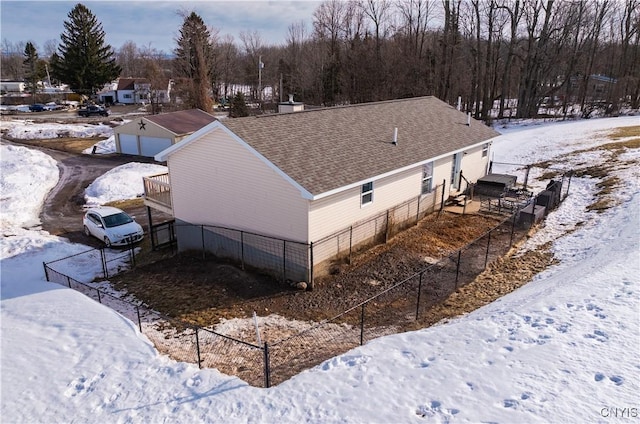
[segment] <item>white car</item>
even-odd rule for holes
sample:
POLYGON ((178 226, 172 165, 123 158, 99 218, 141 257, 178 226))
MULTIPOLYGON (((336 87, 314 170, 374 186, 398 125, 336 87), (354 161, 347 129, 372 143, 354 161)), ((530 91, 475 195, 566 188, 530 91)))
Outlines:
POLYGON ((83 218, 84 232, 87 236, 93 236, 104 242, 107 247, 128 245, 142 240, 144 233, 142 228, 133 218, 123 211, 117 208, 104 206, 88 209, 83 218))

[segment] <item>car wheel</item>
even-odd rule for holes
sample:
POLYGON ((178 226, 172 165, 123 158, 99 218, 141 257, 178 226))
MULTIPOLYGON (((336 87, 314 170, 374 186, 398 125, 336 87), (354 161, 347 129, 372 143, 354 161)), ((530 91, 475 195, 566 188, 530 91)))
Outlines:
POLYGON ((84 234, 88 236, 91 236, 91 234, 87 226, 84 226, 84 234))
POLYGON ((111 242, 109 238, 105 236, 104 238, 104 242, 106 246, 107 247, 111 247, 111 242))

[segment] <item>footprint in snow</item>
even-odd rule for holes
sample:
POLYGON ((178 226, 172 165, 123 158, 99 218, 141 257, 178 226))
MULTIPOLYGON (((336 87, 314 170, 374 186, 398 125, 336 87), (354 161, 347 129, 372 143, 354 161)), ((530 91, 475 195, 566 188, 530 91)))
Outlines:
POLYGON ((201 380, 200 376, 196 375, 196 376, 191 377, 186 380, 185 385, 188 387, 196 387, 200 385, 201 381, 201 380))
MULTIPOLYGON (((427 405, 420 405, 416 411, 416 415, 423 417, 432 417, 438 414, 449 416, 453 416, 459 413, 461 410, 454 408, 449 409, 443 408, 441 402, 437 401, 432 401, 427 405)), ((445 422, 448 422, 448 419, 445 419, 445 422)))
POLYGON ((75 397, 75 396, 91 392, 93 391, 98 381, 104 378, 106 374, 103 372, 96 375, 90 380, 87 377, 83 376, 73 380, 69 383, 68 387, 65 391, 64 394, 69 397, 75 397))
POLYGON ((503 402, 503 407, 508 408, 515 408, 518 406, 518 402, 516 400, 510 399, 505 399, 503 402))
POLYGON ((612 376, 608 378, 618 386, 622 385, 624 381, 623 377, 619 376, 612 376))

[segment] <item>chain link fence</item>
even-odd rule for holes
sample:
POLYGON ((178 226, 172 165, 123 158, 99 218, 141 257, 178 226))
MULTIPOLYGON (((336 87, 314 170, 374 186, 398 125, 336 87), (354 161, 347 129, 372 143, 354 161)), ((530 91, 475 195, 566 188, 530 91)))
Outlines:
MULTIPOLYGON (((115 310, 137 324, 139 331, 150 339, 159 351, 178 361, 195 363, 202 367, 216 368, 225 374, 236 375, 254 386, 266 387, 283 382, 302 371, 376 338, 412 329, 430 309, 446 300, 451 293, 473 281, 492 262, 506 254, 515 243, 525 237, 533 222, 522 219, 522 206, 515 211, 505 215, 498 225, 467 245, 336 316, 316 324, 309 324, 308 328, 280 340, 254 344, 241 340, 161 314, 142 304, 126 300, 91 285, 99 283, 83 283, 69 276, 73 272, 83 270, 84 275, 91 273, 106 278, 135 265, 134 248, 119 252, 109 249, 94 249, 44 264, 45 273, 47 280, 68 286, 115 310), (60 270, 63 263, 65 271, 60 270)), ((219 227, 189 226, 188 231, 200 232, 202 243, 218 255, 224 253, 240 255, 242 267, 263 265, 272 260, 281 268, 281 278, 287 278, 287 263, 303 256, 307 245, 296 251, 296 242, 281 241, 280 247, 274 247, 273 241, 263 236, 219 227), (269 253, 258 258, 248 259, 253 255, 252 248, 263 247, 260 243, 267 243, 269 253)), ((406 217, 415 213, 416 221, 420 219, 420 206, 406 203, 393 211, 403 210, 406 217)), ((560 203, 568 194, 570 178, 563 178, 558 189, 560 203)), ((377 226, 382 222, 378 218, 367 221, 362 226, 377 226)), ((538 203, 540 196, 535 196, 525 206, 538 203)), ((334 243, 346 234, 341 231, 330 243, 334 243)), ((437 203, 432 203, 423 216, 427 215, 437 203)), ((344 243, 352 254, 353 244, 344 243)), ((202 249, 203 255, 214 254, 209 250, 202 249)), ((361 226, 355 226, 348 231, 353 231, 361 226)), ((384 234, 379 230, 372 234, 384 234)), ((389 222, 386 213, 384 219, 389 222)))

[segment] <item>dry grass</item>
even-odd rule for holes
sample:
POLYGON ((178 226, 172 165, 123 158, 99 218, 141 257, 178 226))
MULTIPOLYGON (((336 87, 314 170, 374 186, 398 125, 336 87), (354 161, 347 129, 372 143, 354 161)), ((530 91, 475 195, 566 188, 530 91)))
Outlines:
POLYGON ((140 207, 144 205, 144 199, 141 197, 133 199, 121 200, 105 203, 105 206, 110 206, 122 209, 127 209, 131 208, 140 207))
POLYGON ((518 255, 514 253, 518 251, 519 246, 514 246, 508 254, 489 265, 486 270, 476 277, 474 281, 455 291, 443 302, 433 307, 425 318, 416 324, 418 328, 426 324, 430 325, 442 320, 459 316, 473 311, 492 302, 526 284, 535 276, 550 266, 559 263, 550 251, 550 242, 534 250, 518 255))
POLYGON ((25 139, 17 140, 22 144, 38 146, 66 152, 81 154, 86 149, 90 148, 98 142, 105 139, 104 137, 83 138, 60 137, 53 139, 41 139, 31 140, 25 139))
POLYGON ((553 180, 561 176, 562 173, 559 171, 546 171, 537 179, 542 180, 553 180))
POLYGON ((608 177, 596 184, 596 186, 599 190, 596 195, 597 199, 596 201, 588 206, 586 210, 593 211, 602 212, 620 203, 613 198, 608 196, 613 193, 615 189, 619 187, 621 182, 618 177, 612 176, 613 177, 608 177))
POLYGON ((620 127, 616 128, 614 132, 609 135, 609 137, 615 140, 616 139, 632 137, 640 136, 640 126, 631 126, 629 127, 620 127))
POLYGON ((555 162, 551 160, 545 160, 547 161, 542 161, 532 164, 533 167, 537 167, 539 168, 546 169, 556 164, 555 163, 555 162))
POLYGON ((583 168, 575 170, 573 174, 574 176, 579 177, 602 178, 606 178, 609 174, 612 168, 611 164, 599 164, 601 165, 596 165, 583 168))
MULTIPOLYGON (((610 196, 621 183, 620 179, 614 176, 610 176, 611 172, 622 165, 618 157, 628 149, 636 149, 640 148, 640 126, 633 126, 629 127, 618 127, 607 136, 613 140, 619 140, 588 149, 574 152, 576 154, 584 152, 592 152, 597 151, 610 153, 610 157, 603 164, 587 167, 578 170, 573 174, 579 177, 589 177, 602 179, 597 184, 598 191, 596 194, 596 201, 588 206, 587 210, 592 211, 603 212, 619 204, 619 202, 610 196)), ((626 162, 624 163, 627 165, 636 165, 626 162)))
POLYGON ((597 194, 599 196, 607 195, 613 193, 614 189, 620 186, 621 181, 618 177, 612 176, 614 177, 607 177, 602 181, 596 184, 596 185, 599 190, 597 194))
POLYGON ((587 149, 579 150, 575 151, 574 154, 586 152, 603 151, 607 151, 611 152, 616 156, 628 149, 635 149, 640 148, 640 126, 633 126, 631 127, 622 127, 616 128, 613 132, 608 135, 608 138, 615 140, 625 139, 620 141, 616 141, 587 149), (632 137, 638 137, 636 138, 630 138, 632 137))

